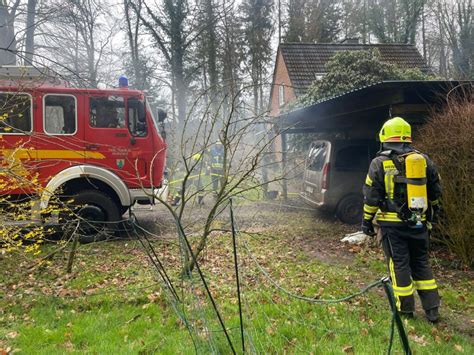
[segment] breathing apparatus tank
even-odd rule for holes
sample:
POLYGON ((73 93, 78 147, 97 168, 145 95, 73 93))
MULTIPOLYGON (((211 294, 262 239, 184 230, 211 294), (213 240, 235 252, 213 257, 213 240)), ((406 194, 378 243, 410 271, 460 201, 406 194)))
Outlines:
POLYGON ((427 164, 424 156, 418 153, 413 153, 405 157, 405 168, 407 187, 407 200, 408 208, 412 213, 412 222, 414 222, 416 227, 420 228, 423 226, 421 218, 422 214, 428 209, 428 204, 426 178, 426 168, 427 164))

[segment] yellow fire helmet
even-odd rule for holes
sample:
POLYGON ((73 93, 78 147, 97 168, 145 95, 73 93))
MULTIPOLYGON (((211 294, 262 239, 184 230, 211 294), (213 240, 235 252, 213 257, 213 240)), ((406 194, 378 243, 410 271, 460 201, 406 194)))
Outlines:
POLYGON ((394 142, 411 143, 411 128, 410 124, 400 117, 395 117, 385 122, 381 129, 379 134, 380 142, 384 143, 387 142, 394 142))

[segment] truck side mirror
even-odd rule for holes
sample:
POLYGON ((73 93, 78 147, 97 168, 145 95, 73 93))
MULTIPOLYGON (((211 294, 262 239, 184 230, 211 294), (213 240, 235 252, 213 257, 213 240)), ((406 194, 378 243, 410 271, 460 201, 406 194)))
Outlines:
POLYGON ((167 112, 160 108, 157 108, 158 121, 162 123, 167 117, 167 112))

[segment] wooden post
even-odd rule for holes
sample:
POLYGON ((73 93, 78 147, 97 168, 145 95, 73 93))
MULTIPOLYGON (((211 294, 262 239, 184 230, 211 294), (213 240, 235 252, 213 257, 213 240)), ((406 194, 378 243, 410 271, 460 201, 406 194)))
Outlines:
POLYGON ((282 162, 282 172, 283 176, 282 183, 282 196, 285 201, 286 201, 288 196, 287 185, 287 179, 286 175, 287 171, 287 138, 286 133, 282 132, 281 134, 282 162))

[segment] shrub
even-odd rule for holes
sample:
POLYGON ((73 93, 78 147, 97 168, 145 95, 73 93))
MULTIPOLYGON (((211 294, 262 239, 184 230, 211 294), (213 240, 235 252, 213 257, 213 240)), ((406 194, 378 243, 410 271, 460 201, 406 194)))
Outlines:
POLYGON ((474 261, 474 161, 474 144, 472 140, 474 131, 474 104, 471 93, 467 98, 450 100, 443 110, 433 113, 428 123, 421 128, 418 147, 432 158, 438 167, 441 178, 443 190, 442 205, 442 212, 439 223, 435 228, 434 237, 446 245, 466 266, 472 266, 474 261))
POLYGON ((402 68, 390 63, 382 61, 379 50, 375 49, 371 50, 342 51, 337 53, 330 59, 326 65, 327 73, 322 79, 315 80, 308 89, 307 93, 298 99, 296 106, 303 106, 310 105, 322 99, 339 95, 349 91, 377 83, 386 80, 431 80, 435 78, 430 75, 422 73, 419 68, 402 68))

